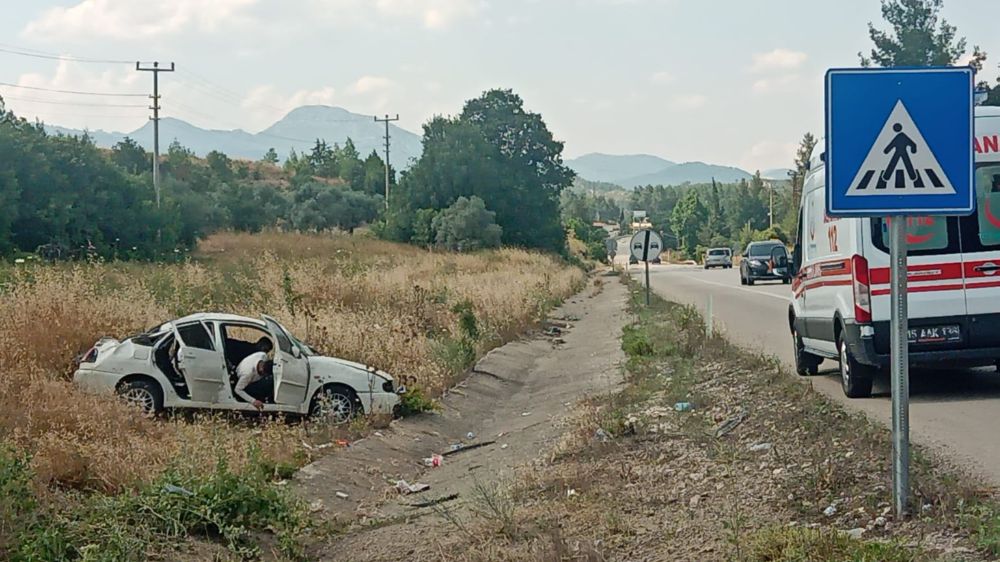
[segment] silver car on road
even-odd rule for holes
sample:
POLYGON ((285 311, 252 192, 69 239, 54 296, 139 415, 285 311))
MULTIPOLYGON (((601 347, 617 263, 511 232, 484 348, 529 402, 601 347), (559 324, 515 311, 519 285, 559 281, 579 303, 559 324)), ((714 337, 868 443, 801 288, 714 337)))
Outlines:
POLYGON ((716 267, 721 267, 727 269, 732 268, 732 252, 730 248, 713 248, 706 251, 704 262, 704 268, 708 269, 716 267))

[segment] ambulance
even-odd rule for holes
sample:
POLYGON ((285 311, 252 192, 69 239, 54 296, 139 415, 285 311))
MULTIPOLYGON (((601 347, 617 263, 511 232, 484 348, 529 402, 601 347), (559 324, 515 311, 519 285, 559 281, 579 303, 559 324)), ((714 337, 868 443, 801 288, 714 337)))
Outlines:
MULTIPOLYGON (((890 272, 888 220, 879 218, 834 218, 826 215, 824 157, 822 143, 813 152, 804 184, 792 261, 793 281, 788 317, 794 347, 796 372, 801 375, 815 375, 823 359, 839 361, 843 392, 850 398, 870 397, 875 373, 890 366, 890 272)), ((909 352, 911 364, 928 367, 1000 365, 1000 108, 977 107, 975 117, 975 165, 976 213, 966 217, 912 217, 907 219, 908 261, 909 352)))

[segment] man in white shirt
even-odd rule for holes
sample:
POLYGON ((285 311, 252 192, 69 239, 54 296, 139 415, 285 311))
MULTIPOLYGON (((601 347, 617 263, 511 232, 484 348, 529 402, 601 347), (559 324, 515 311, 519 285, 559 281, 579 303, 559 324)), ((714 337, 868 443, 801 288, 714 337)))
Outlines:
POLYGON ((261 338, 255 346, 258 350, 242 360, 236 368, 236 372, 238 379, 235 389, 235 393, 260 411, 263 407, 264 401, 270 398, 273 393, 273 362, 269 360, 268 354, 273 347, 271 341, 266 338, 261 338))

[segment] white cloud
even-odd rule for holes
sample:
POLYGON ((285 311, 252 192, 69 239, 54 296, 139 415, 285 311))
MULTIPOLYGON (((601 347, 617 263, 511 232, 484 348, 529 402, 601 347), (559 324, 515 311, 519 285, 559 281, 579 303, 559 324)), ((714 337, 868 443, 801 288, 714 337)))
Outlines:
POLYGON ((763 140, 755 144, 743 154, 739 162, 740 167, 752 173, 757 170, 762 170, 774 168, 791 167, 796 154, 797 144, 793 142, 783 142, 771 140, 763 140))
POLYGON ((120 39, 134 39, 173 34, 192 28, 202 31, 213 31, 232 22, 243 10, 257 2, 257 0, 173 0, 167 1, 145 0, 80 0, 74 6, 49 8, 37 19, 28 23, 22 33, 27 36, 40 38, 93 37, 120 39))
POLYGON ((678 111, 698 109, 703 107, 708 103, 708 98, 701 94, 680 94, 672 97, 669 101, 669 106, 673 109, 678 111))
POLYGON ((786 74, 775 77, 758 79, 754 82, 751 89, 754 93, 761 94, 767 94, 779 92, 788 91, 802 82, 802 78, 797 74, 786 74))
POLYGON ((807 53, 778 48, 771 51, 763 53, 757 53, 752 55, 753 62, 748 70, 753 73, 761 73, 775 71, 785 71, 797 69, 808 59, 807 53))
POLYGON ((132 130, 142 125, 149 115, 147 94, 152 90, 148 73, 141 73, 127 68, 94 72, 93 66, 62 60, 57 63, 54 74, 48 76, 38 73, 29 73, 19 76, 15 83, 21 86, 54 90, 65 90, 120 94, 125 93, 140 95, 131 97, 85 96, 48 91, 44 92, 22 88, 0 88, 8 107, 20 116, 30 119, 38 118, 46 122, 74 128, 100 128, 124 130, 132 130))
POLYGON ((651 74, 649 79, 651 83, 658 84, 668 84, 674 80, 674 76, 670 73, 666 71, 658 71, 651 74))
POLYGON ((356 81, 351 87, 351 91, 356 94, 362 95, 371 94, 378 92, 383 92, 392 87, 395 83, 388 78, 375 76, 363 76, 356 81))
POLYGON ((315 0, 323 9, 331 20, 340 25, 355 25, 360 22, 369 22, 375 18, 417 19, 425 28, 436 30, 447 29, 456 23, 479 15, 485 7, 485 0, 315 0))

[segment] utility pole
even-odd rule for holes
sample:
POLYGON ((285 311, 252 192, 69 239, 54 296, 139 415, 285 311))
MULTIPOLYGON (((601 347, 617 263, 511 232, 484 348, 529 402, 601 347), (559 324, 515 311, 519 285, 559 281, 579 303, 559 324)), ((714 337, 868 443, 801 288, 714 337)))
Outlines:
POLYGON ((160 176, 159 171, 159 134, 158 127, 160 106, 159 101, 160 97, 158 91, 158 76, 160 72, 174 72, 175 66, 172 61, 169 68, 160 68, 158 60, 150 66, 143 67, 140 62, 136 62, 136 71, 148 71, 153 73, 153 86, 152 105, 150 108, 153 112, 152 120, 154 129, 153 172, 153 180, 157 210, 161 204, 160 176))
POLYGON ((390 147, 389 123, 391 122, 400 120, 398 113, 395 118, 390 118, 387 113, 383 119, 381 119, 376 116, 374 117, 375 122, 385 122, 385 128, 385 204, 387 210, 389 206, 390 176, 390 163, 389 159, 390 147))
POLYGON ((766 184, 768 188, 769 194, 769 228, 773 228, 774 224, 773 218, 774 216, 773 205, 774 201, 773 198, 774 190, 774 186, 773 181, 768 181, 766 184))

